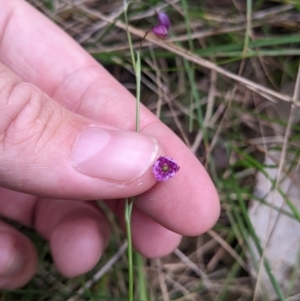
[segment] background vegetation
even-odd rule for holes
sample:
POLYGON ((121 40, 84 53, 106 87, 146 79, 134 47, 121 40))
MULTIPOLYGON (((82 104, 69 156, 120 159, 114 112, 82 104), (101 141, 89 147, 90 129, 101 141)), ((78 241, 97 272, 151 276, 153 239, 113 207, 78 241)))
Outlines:
MULTIPOLYGON (((152 0, 146 2, 158 11, 163 10, 169 15, 172 23, 169 38, 166 42, 149 35, 142 48, 142 82, 141 101, 177 134, 181 137, 208 170, 218 189, 222 204, 222 213, 217 225, 206 234, 192 238, 184 238, 179 248, 170 257, 154 260, 146 260, 135 254, 136 284, 136 300, 212 300, 216 301, 277 300, 300 300, 300 290, 296 275, 297 263, 286 278, 288 289, 284 288, 273 273, 267 260, 263 260, 258 270, 264 265, 275 292, 275 300, 267 289, 262 297, 258 290, 258 279, 253 273, 249 260, 253 251, 263 256, 264 247, 254 230, 248 209, 252 201, 268 205, 264 196, 259 196, 255 190, 258 172, 265 172, 265 157, 273 157, 273 166, 292 179, 298 188, 300 183, 293 177, 297 171, 299 151, 298 96, 298 75, 300 48, 300 4, 298 0, 197 0, 152 0), (274 158, 274 152, 280 152, 280 156, 274 158)), ((28 0, 35 6, 65 30, 113 74, 122 83, 134 94, 135 86, 123 16, 123 1, 77 0, 28 0)), ((46 242, 28 229, 23 229, 33 240, 40 252, 40 265, 37 275, 29 285, 21 290, 0 294, 0 300, 127 300, 127 260, 125 254, 124 235, 119 231, 113 216, 110 216, 114 233, 107 252, 97 267, 87 275, 73 279, 65 279, 55 270, 46 242)), ((146 5, 138 4, 132 6, 129 12, 130 28, 135 47, 139 47, 141 37, 156 22, 154 11, 146 5)), ((289 205, 289 211, 277 208, 279 212, 299 222, 298 206, 282 192, 289 205)), ((275 189, 279 187, 279 175, 273 182, 275 189)))

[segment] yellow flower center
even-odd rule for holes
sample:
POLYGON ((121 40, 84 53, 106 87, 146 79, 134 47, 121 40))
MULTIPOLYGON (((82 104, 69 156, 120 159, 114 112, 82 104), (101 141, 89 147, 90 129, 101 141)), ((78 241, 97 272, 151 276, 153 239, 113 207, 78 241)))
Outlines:
POLYGON ((163 165, 162 170, 163 171, 168 171, 169 170, 169 166, 167 165, 163 165))

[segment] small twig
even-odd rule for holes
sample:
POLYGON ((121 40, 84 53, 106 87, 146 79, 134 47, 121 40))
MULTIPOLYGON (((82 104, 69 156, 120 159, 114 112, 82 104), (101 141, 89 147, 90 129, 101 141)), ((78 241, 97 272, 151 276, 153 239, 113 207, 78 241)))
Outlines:
POLYGON ((178 249, 177 248, 174 252, 174 254, 180 258, 186 265, 202 279, 204 285, 208 291, 209 291, 212 284, 211 282, 205 273, 193 262, 183 253, 178 249))
POLYGON ((155 259, 155 262, 158 270, 159 282, 161 288, 163 299, 163 301, 170 301, 168 292, 167 288, 163 274, 162 267, 160 259, 155 259))
POLYGON ((248 268, 246 263, 236 252, 230 245, 228 245, 224 239, 214 231, 213 230, 209 230, 208 233, 211 237, 215 239, 228 253, 236 260, 245 271, 248 271, 248 268))
MULTIPOLYGON (((93 275, 92 279, 91 279, 85 283, 84 287, 80 288, 77 292, 78 296, 79 295, 83 294, 86 289, 88 289, 95 283, 101 279, 101 277, 106 274, 108 270, 112 268, 112 267, 120 258, 126 250, 127 248, 127 242, 124 242, 123 244, 118 251, 112 258, 108 260, 104 266, 94 275, 93 275)), ((66 301, 70 301, 74 299, 71 298, 66 301)))

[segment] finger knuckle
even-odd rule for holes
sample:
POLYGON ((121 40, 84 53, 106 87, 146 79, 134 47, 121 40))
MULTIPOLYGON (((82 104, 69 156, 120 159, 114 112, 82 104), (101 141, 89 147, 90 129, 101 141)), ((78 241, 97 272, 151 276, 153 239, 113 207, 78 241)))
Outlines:
POLYGON ((1 111, 0 124, 0 142, 3 147, 19 146, 28 141, 28 140, 32 140, 35 147, 37 146, 45 130, 45 125, 52 115, 51 108, 49 111, 49 106, 46 106, 47 96, 30 83, 21 82, 15 84, 9 88, 3 89, 0 93, 0 104, 2 99, 3 107, 1 111))

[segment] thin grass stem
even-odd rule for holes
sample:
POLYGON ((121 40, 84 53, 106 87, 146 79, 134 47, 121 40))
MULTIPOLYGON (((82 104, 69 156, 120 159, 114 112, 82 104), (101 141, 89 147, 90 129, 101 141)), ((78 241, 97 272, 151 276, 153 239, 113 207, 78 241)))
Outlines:
POLYGON ((140 102, 141 84, 141 64, 140 53, 138 50, 136 53, 137 62, 136 60, 135 68, 136 86, 136 121, 135 128, 136 132, 139 132, 140 128, 140 102))
MULTIPOLYGON (((130 3, 128 3, 125 8, 124 13, 125 17, 125 21, 127 29, 126 31, 130 50, 132 63, 135 75, 136 81, 136 102, 135 125, 135 131, 139 133, 140 125, 140 104, 141 82, 141 66, 140 51, 137 51, 135 56, 132 42, 129 30, 128 29, 128 18, 127 14, 130 3)), ((134 197, 130 197, 130 202, 127 197, 125 204, 125 212, 126 230, 128 246, 127 254, 128 258, 128 301, 133 301, 134 292, 133 265, 133 250, 132 246, 131 223, 131 219, 132 211, 133 207, 134 197)))
POLYGON ((128 29, 129 22, 128 21, 128 10, 130 3, 127 4, 127 1, 124 1, 124 17, 126 26, 126 30, 128 42, 130 50, 132 64, 133 66, 134 71, 135 69, 135 57, 133 48, 132 41, 131 37, 130 32, 128 29))
POLYGON ((131 218, 133 203, 133 198, 126 198, 125 203, 125 221, 126 225, 127 241, 128 246, 127 247, 128 267, 128 301, 133 301, 133 294, 134 296, 133 287, 133 256, 132 245, 131 224, 131 218))
POLYGON ((137 273, 138 289, 138 296, 139 300, 146 301, 148 301, 147 288, 147 283, 144 266, 144 259, 139 253, 135 252, 135 261, 137 269, 137 273))

